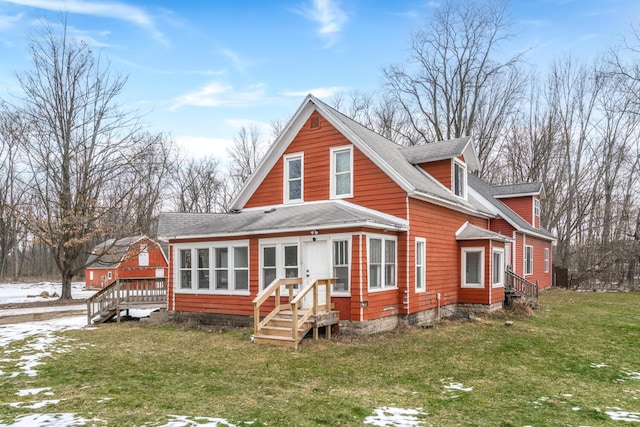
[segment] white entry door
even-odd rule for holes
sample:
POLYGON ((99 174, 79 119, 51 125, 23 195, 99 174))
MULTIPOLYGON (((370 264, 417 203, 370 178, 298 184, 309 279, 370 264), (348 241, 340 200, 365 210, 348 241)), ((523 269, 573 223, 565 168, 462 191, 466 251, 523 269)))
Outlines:
MULTIPOLYGON (((304 262, 302 274, 304 289, 317 279, 323 279, 331 277, 330 273, 331 265, 331 260, 328 240, 321 240, 316 238, 315 242, 311 240, 304 242, 304 262)), ((302 308, 310 308, 313 303, 313 292, 310 292, 304 299, 302 303, 302 308)), ((324 304, 326 301, 326 295, 323 286, 319 290, 319 304, 324 304)))

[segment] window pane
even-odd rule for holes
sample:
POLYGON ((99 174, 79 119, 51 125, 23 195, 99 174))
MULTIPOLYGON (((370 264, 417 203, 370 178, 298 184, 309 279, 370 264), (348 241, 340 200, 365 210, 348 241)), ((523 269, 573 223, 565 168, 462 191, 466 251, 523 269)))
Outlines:
POLYGON ((334 276, 338 279, 334 286, 334 291, 341 292, 348 291, 349 289, 348 267, 334 267, 334 276))
POLYGON ((350 156, 350 151, 344 151, 340 152, 337 152, 335 156, 336 171, 337 173, 344 172, 349 172, 351 167, 350 156))
POLYGON ((189 249, 185 250, 180 250, 180 260, 181 258, 180 268, 191 268, 191 251, 192 250, 189 249))
POLYGON ((216 282, 216 289, 225 290, 229 289, 228 288, 228 271, 226 270, 216 270, 215 274, 216 282))
POLYGON ((275 267, 276 265, 276 248, 274 247, 267 247, 263 248, 263 266, 268 267, 275 267))
POLYGON ((498 252, 494 252, 493 255, 493 284, 497 284, 502 282, 502 270, 503 268, 502 253, 498 252))
POLYGON ((395 241, 390 240, 386 240, 385 243, 385 262, 388 263, 395 263, 396 256, 395 251, 395 241))
POLYGON ((416 269, 416 288, 418 289, 422 289, 423 285, 423 267, 419 266, 416 269))
POLYGON ((298 268, 286 268, 285 270, 285 274, 286 278, 294 278, 299 277, 298 274, 298 268))
POLYGON ((480 271, 481 265, 480 260, 481 256, 481 252, 466 252, 466 275, 465 282, 468 284, 480 284, 481 270, 480 271))
POLYGON ((290 200, 294 200, 301 199, 301 180, 297 179, 299 180, 291 181, 289 183, 289 198, 290 200))
POLYGON ((248 247, 235 247, 234 250, 234 268, 248 268, 248 247))
POLYGON ((293 160, 289 160, 288 163, 288 177, 291 181, 291 179, 301 178, 301 159, 297 159, 293 160))
POLYGON ((297 246, 285 246, 284 249, 285 258, 284 263, 285 266, 296 266, 298 265, 297 246))
POLYGON ((347 194, 351 193, 351 177, 350 173, 345 173, 336 176, 336 194, 338 195, 347 194))
POLYGON ((395 287, 396 283, 395 282, 395 264, 386 264, 385 267, 385 287, 395 287))
POLYGON ((201 289, 209 289, 209 271, 207 270, 198 270, 198 288, 201 289))
POLYGON ((198 258, 198 268, 200 269, 209 267, 209 249, 199 249, 197 250, 198 258))
POLYGON ((248 290, 248 271, 246 270, 236 270, 235 273, 235 289, 238 290, 248 290))
POLYGON ((184 289, 190 289, 191 287, 191 271, 189 270, 181 270, 180 273, 180 278, 181 288, 184 289))
POLYGON ((265 288, 271 284, 275 279, 276 277, 276 269, 274 268, 263 268, 263 278, 264 282, 263 284, 263 288, 265 288))
POLYGON ((228 266, 228 248, 216 248, 215 251, 215 256, 216 258, 215 263, 215 267, 218 268, 227 268, 228 266))
POLYGON ((370 265, 369 272, 369 274, 370 288, 380 288, 381 286, 381 265, 370 265))
POLYGON ((370 263, 380 264, 382 260, 382 243, 380 239, 370 239, 370 249, 369 253, 370 257, 370 263))

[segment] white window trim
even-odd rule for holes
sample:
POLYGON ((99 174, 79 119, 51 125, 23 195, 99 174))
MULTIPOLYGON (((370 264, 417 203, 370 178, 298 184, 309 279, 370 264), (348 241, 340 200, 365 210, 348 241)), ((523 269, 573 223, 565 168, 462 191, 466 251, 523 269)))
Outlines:
POLYGON ((148 267, 150 262, 149 255, 148 246, 144 245, 146 246, 138 253, 138 266, 144 267, 148 267))
POLYGON ((504 287, 505 263, 505 250, 500 248, 492 248, 491 267, 491 283, 493 288, 497 288, 504 287), (494 275, 494 261, 493 254, 496 253, 501 253, 501 265, 499 270, 500 272, 500 280, 496 282, 494 275))
POLYGON ((523 270, 524 276, 528 276, 533 275, 533 270, 534 256, 533 246, 529 245, 525 245, 524 247, 523 256, 523 270), (528 268, 527 259, 527 248, 531 248, 531 268, 529 272, 527 272, 527 266, 528 268))
POLYGON ((283 156, 284 164, 283 189, 283 199, 285 204, 289 204, 298 203, 304 202, 304 152, 296 153, 283 156), (289 162, 293 160, 300 160, 301 166, 301 175, 300 180, 301 184, 300 199, 289 199, 289 162))
POLYGON ((549 272, 550 256, 550 252, 549 248, 545 248, 544 251, 544 273, 548 273, 549 272))
POLYGON ((474 288, 479 289, 484 288, 484 276, 485 272, 484 265, 484 261, 485 247, 462 247, 461 274, 461 288, 474 288), (480 252, 480 283, 466 283, 466 258, 467 253, 475 253, 480 252))
POLYGON ((467 167, 465 163, 458 159, 454 157, 452 164, 452 170, 451 168, 452 178, 451 183, 452 187, 451 189, 454 196, 458 197, 462 199, 467 200, 468 191, 467 184, 467 167), (458 196, 455 192, 455 181, 456 177, 455 168, 456 165, 460 166, 464 170, 462 175, 463 179, 462 184, 462 190, 463 194, 458 196))
POLYGON ((110 280, 114 277, 113 276, 112 271, 108 271, 107 274, 107 279, 110 280))
POLYGON ((540 203, 540 199, 533 197, 533 204, 534 220, 536 217, 540 217, 541 207, 540 203))
POLYGON ((347 265, 348 273, 348 278, 347 291, 336 291, 332 288, 331 295, 339 297, 347 297, 351 296, 351 264, 352 241, 350 233, 349 235, 332 235, 329 240, 331 255, 331 272, 333 273, 335 267, 333 263, 334 260, 333 247, 335 241, 347 241, 348 249, 348 260, 347 265))
POLYGON ((396 236, 389 236, 373 234, 367 234, 367 284, 369 293, 375 293, 398 289, 398 245, 396 236), (381 267, 382 265, 381 280, 381 287, 372 289, 371 287, 370 266, 371 252, 370 254, 371 246, 370 239, 377 239, 382 240, 381 267), (391 287, 386 287, 385 260, 385 256, 386 246, 384 242, 388 240, 395 242, 395 270, 394 268, 395 276, 395 286, 391 287))
POLYGON ((416 278, 415 283, 415 292, 418 293, 426 292, 426 239, 420 237, 416 237, 415 248, 415 274, 416 278), (422 274, 422 279, 421 288, 417 286, 419 285, 417 279, 418 257, 417 258, 418 250, 418 243, 422 243, 423 247, 422 260, 421 258, 422 274))
POLYGON ((175 293, 203 295, 233 295, 246 296, 250 295, 251 253, 249 240, 233 240, 231 241, 209 242, 205 244, 189 243, 183 243, 174 245, 174 284, 173 289, 175 293), (248 258, 249 289, 243 290, 235 290, 234 257, 233 249, 238 247, 246 247, 248 258), (229 289, 223 290, 219 290, 215 289, 214 277, 215 273, 215 248, 228 248, 228 254, 227 265, 229 289), (198 288, 197 249, 209 249, 209 289, 204 289, 198 288), (191 269, 191 288, 181 288, 180 277, 180 250, 190 250, 192 262, 191 269))
POLYGON ((349 198, 353 197, 354 189, 354 173, 353 166, 354 162, 353 155, 353 145, 348 145, 350 146, 333 147, 330 150, 330 199, 340 199, 349 198), (346 194, 342 194, 338 195, 336 193, 337 182, 336 175, 336 163, 335 158, 337 153, 346 151, 349 151, 350 155, 350 192, 346 194))

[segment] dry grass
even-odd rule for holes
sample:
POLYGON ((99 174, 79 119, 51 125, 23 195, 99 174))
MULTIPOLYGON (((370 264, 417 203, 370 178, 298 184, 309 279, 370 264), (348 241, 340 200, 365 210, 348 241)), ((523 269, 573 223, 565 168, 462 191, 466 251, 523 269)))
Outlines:
MULTIPOLYGON (((485 317, 482 322, 446 321, 432 329, 408 328, 369 337, 337 337, 331 341, 306 341, 299 352, 250 344, 251 330, 228 328, 189 328, 170 326, 143 326, 138 324, 106 325, 94 331, 78 331, 65 334, 89 345, 61 355, 49 361, 37 377, 0 378, 0 401, 15 401, 17 389, 51 386, 56 399, 63 399, 52 412, 72 412, 109 421, 109 425, 163 425, 170 414, 219 417, 235 422, 254 421, 254 426, 295 425, 361 426, 366 416, 378 407, 424 408, 424 423, 441 426, 604 425, 612 422, 605 412, 609 406, 632 412, 640 412, 640 380, 629 379, 625 372, 640 372, 640 294, 604 294, 551 291, 541 294, 541 307, 532 318, 526 307, 511 313, 485 317), (446 388, 457 381, 473 391, 458 391, 446 388), (503 325, 506 317, 513 321, 513 327, 503 325)), ((8 421, 27 410, 0 405, 0 420, 8 421)))

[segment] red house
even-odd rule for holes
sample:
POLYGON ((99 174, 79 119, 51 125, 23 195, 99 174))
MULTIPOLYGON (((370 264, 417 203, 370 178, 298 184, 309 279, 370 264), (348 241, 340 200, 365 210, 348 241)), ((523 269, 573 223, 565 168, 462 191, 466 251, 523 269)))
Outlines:
MULTIPOLYGON (((368 334, 405 325, 433 323, 443 307, 460 312, 489 312, 503 307, 506 265, 513 264, 513 270, 543 288, 551 286, 551 248, 555 237, 540 227, 539 214, 544 192, 540 184, 491 187, 470 173, 478 168, 478 160, 470 137, 404 148, 364 127, 309 94, 233 202, 232 212, 221 214, 161 213, 159 234, 170 242, 169 311, 177 319, 196 318, 203 322, 254 322, 257 331, 271 326, 271 334, 277 335, 278 305, 295 312, 310 307, 308 293, 299 302, 296 296, 315 284, 330 286, 330 304, 326 308, 335 318, 342 333, 368 334), (292 294, 295 304, 283 297, 294 284, 299 288, 292 294)), ((327 296, 321 288, 313 293, 319 307, 327 296)))
POLYGON ((148 278, 167 277, 168 271, 168 262, 160 245, 146 236, 133 236, 117 240, 111 239, 97 245, 89 256, 85 273, 85 283, 87 289, 101 289, 111 284, 119 278, 148 278))

